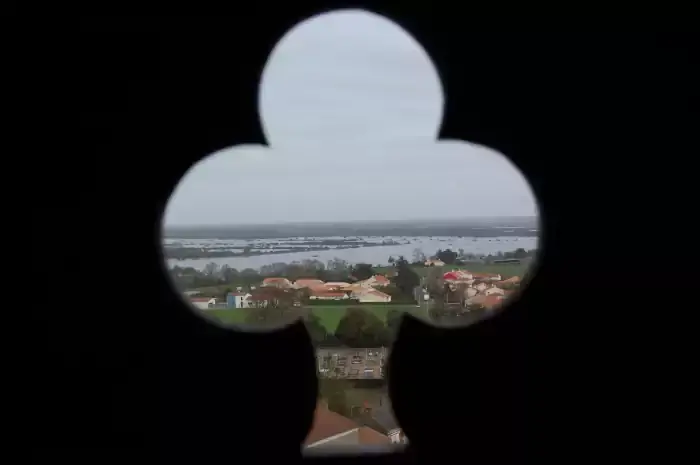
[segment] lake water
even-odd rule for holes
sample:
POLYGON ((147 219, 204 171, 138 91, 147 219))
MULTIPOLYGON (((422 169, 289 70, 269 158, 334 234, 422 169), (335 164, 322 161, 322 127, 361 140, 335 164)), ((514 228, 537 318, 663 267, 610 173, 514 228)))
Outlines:
MULTIPOLYGON (((538 238, 534 237, 501 236, 497 237, 382 237, 381 240, 394 240, 402 245, 379 246, 304 252, 267 254, 245 257, 221 257, 186 260, 168 260, 168 266, 194 267, 202 270, 207 264, 212 262, 241 270, 247 268, 258 269, 263 266, 275 263, 288 263, 310 259, 318 260, 324 263, 337 258, 353 263, 369 263, 375 265, 387 265, 390 256, 396 258, 401 255, 410 261, 413 257, 414 250, 418 248, 427 256, 433 255, 438 249, 451 249, 455 251, 461 248, 467 253, 485 255, 511 251, 521 248, 528 250, 537 248, 538 238)), ((179 243, 185 246, 204 248, 215 242, 217 246, 226 245, 226 240, 180 240, 168 239, 168 243, 179 243)), ((231 247, 241 247, 241 241, 231 240, 231 247)), ((359 239, 374 242, 377 238, 360 237, 359 239)), ((259 239, 256 243, 267 242, 259 239)))

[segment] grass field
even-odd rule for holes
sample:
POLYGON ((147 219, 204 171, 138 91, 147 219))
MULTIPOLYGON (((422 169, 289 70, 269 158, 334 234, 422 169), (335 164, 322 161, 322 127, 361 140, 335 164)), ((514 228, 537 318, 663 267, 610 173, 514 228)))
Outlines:
MULTIPOLYGON (((313 313, 318 316, 327 331, 331 332, 335 331, 341 318, 345 315, 346 308, 353 305, 349 303, 347 307, 340 305, 326 306, 315 306, 311 307, 313 313)), ((424 308, 419 308, 414 306, 398 305, 368 305, 364 306, 355 304, 376 315, 383 321, 386 322, 386 316, 389 310, 393 309, 407 312, 419 317, 425 312, 424 308)), ((247 314, 247 309, 217 309, 205 311, 205 314, 219 320, 224 324, 234 324, 243 323, 247 314)))

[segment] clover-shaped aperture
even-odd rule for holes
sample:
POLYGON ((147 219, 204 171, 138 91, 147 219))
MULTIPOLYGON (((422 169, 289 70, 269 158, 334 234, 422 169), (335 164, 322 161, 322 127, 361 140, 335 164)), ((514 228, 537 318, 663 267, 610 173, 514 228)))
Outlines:
POLYGON ((406 313, 438 327, 463 327, 495 313, 508 296, 517 294, 536 253, 539 230, 535 198, 524 176, 501 153, 466 141, 440 138, 444 103, 441 80, 427 52, 405 30, 386 18, 356 9, 321 14, 296 25, 275 46, 264 69, 259 90, 259 111, 266 144, 225 147, 190 168, 172 195, 164 219, 164 252, 172 280, 197 312, 213 322, 241 329, 275 330, 301 318, 317 348, 322 400, 306 446, 321 450, 334 444, 403 443, 407 440, 392 417, 385 389, 386 361, 400 321, 406 313))

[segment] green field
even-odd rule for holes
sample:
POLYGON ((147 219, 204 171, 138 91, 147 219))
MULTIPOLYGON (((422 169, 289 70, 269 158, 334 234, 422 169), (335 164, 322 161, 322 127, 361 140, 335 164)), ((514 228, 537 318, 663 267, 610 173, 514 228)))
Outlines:
MULTIPOLYGON (((316 306, 310 307, 313 313, 318 316, 327 331, 331 332, 335 331, 341 318, 345 315, 346 308, 354 305, 349 303, 347 307, 340 305, 326 306, 316 306)), ((390 309, 405 311, 419 317, 426 309, 413 306, 386 304, 388 305, 355 305, 355 306, 359 306, 376 315, 383 321, 386 322, 386 315, 390 309)), ((247 309, 216 309, 214 310, 207 310, 205 314, 219 320, 225 324, 234 324, 243 323, 248 311, 247 309)))

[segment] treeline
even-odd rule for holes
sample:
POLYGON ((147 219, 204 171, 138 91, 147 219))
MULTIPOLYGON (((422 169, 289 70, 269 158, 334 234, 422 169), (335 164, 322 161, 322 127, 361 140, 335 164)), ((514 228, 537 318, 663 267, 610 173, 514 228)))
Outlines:
POLYGON ((349 238, 373 236, 424 237, 444 236, 457 237, 539 236, 536 216, 527 218, 504 218, 498 221, 477 221, 473 220, 453 221, 414 221, 358 222, 339 224, 291 224, 187 227, 165 227, 164 237, 186 239, 261 239, 299 237, 340 237, 349 238), (503 229, 503 226, 509 226, 513 229, 503 229))
POLYGON ((440 260, 448 265, 464 265, 471 261, 482 261, 485 263, 491 263, 496 260, 513 259, 524 259, 534 257, 538 253, 536 249, 527 250, 523 248, 517 248, 516 250, 504 252, 499 251, 496 254, 480 255, 472 253, 467 253, 462 249, 458 249, 458 251, 454 251, 450 249, 443 250, 439 249, 433 257, 440 260))
POLYGON ((173 278, 177 286, 184 290, 196 288, 219 286, 229 286, 234 291, 238 286, 248 290, 252 286, 257 286, 265 277, 284 277, 293 281, 302 278, 320 279, 324 281, 347 281, 353 276, 358 279, 365 279, 374 273, 374 268, 368 264, 357 264, 353 266, 346 261, 336 258, 325 263, 318 260, 304 260, 299 262, 285 263, 275 263, 263 266, 259 269, 247 268, 238 270, 227 265, 220 265, 213 262, 206 265, 200 270, 193 267, 185 267, 177 265, 170 269, 170 274, 173 278))

